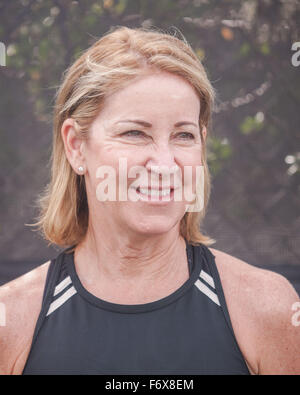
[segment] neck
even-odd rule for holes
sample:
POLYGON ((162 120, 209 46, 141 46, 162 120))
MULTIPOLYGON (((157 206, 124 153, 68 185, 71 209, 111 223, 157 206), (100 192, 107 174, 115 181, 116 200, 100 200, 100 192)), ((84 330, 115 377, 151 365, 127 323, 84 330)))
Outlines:
POLYGON ((84 284, 94 290, 108 288, 107 284, 114 284, 114 288, 123 289, 125 293, 131 286, 136 290, 151 286, 151 289, 158 289, 168 282, 173 284, 181 282, 182 284, 188 277, 188 270, 186 254, 186 247, 184 239, 174 230, 164 235, 146 236, 136 238, 130 237, 126 234, 118 232, 113 233, 107 232, 101 233, 100 237, 94 232, 88 231, 86 237, 82 243, 76 247, 75 254, 75 265, 78 274, 84 284))

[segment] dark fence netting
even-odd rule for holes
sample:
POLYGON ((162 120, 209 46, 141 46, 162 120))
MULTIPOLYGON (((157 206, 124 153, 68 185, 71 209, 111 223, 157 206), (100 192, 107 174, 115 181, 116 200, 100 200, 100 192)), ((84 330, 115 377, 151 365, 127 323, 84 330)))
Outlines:
POLYGON ((4 283, 55 257, 60 249, 54 246, 49 248, 46 242, 26 224, 33 222, 37 214, 35 199, 50 179, 48 163, 51 151, 53 99, 63 72, 81 53, 112 26, 123 25, 130 27, 157 27, 179 37, 183 34, 203 62, 217 94, 208 144, 208 158, 212 179, 212 190, 208 211, 201 229, 217 241, 213 247, 222 250, 251 264, 279 272, 286 276, 300 293, 300 141, 299 118, 300 96, 300 3, 296 0, 283 1, 267 0, 228 1, 206 0, 155 1, 151 0, 94 0, 76 1, 54 0, 16 0, 12 1, 0 1, 0 165, 1 202, 0 243, 0 284, 4 283))

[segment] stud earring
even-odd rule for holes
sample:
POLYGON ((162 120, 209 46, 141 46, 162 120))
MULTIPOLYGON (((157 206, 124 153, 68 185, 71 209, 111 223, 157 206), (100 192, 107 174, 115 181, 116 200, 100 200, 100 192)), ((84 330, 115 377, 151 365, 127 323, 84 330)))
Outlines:
POLYGON ((83 172, 84 170, 85 169, 81 166, 79 166, 78 169, 79 172, 83 172))

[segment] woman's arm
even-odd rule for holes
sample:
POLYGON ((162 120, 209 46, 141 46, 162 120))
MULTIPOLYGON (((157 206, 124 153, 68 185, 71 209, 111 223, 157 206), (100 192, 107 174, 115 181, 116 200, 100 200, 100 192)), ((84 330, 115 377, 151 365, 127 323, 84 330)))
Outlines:
POLYGON ((275 273, 272 273, 265 282, 264 288, 259 291, 257 297, 264 299, 263 307, 260 311, 258 316, 261 335, 259 354, 259 374, 278 375, 285 375, 300 374, 300 327, 292 317, 296 314, 292 307, 300 302, 299 297, 290 283, 282 276, 275 273))
POLYGON ((50 262, 49 261, 30 272, 0 287, 1 318, 0 323, 0 375, 22 374, 30 349, 35 326, 40 312, 47 272, 50 262))
POLYGON ((298 295, 288 280, 282 275, 250 265, 243 261, 219 250, 211 249, 215 257, 236 339, 253 374, 300 374, 300 324, 299 312, 300 300, 298 295))

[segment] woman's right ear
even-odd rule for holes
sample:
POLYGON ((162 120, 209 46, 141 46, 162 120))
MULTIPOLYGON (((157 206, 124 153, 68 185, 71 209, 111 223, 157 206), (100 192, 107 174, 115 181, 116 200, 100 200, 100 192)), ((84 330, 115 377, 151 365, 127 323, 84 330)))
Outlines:
POLYGON ((82 154, 82 145, 84 141, 78 134, 78 129, 76 125, 76 121, 71 118, 67 118, 63 123, 61 129, 61 134, 64 145, 67 158, 70 164, 76 173, 78 173, 78 168, 84 166, 85 162, 84 158, 82 154))

